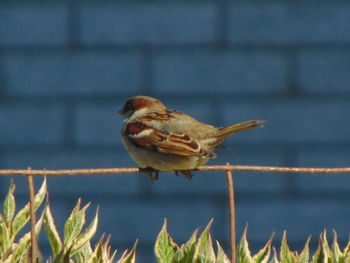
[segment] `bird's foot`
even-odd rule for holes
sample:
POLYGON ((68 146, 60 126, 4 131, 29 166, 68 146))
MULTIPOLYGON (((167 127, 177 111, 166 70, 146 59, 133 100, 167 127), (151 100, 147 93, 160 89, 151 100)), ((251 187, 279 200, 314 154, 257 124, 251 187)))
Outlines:
POLYGON ((179 172, 183 174, 184 176, 190 180, 192 179, 192 175, 190 170, 175 170, 175 175, 178 176, 180 175, 178 174, 179 172))
POLYGON ((159 176, 159 171, 149 167, 145 168, 140 168, 140 171, 145 173, 149 173, 147 174, 149 175, 152 182, 154 182, 158 180, 159 176))

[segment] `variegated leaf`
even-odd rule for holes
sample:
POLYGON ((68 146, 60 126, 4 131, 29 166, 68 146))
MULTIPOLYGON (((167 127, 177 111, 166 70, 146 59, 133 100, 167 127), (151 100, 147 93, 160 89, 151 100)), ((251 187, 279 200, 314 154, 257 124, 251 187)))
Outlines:
POLYGON ((218 250, 217 255, 217 257, 216 262, 219 263, 229 263, 231 262, 228 257, 225 253, 220 244, 218 241, 216 241, 218 250))
POLYGON ((73 242, 72 250, 71 251, 71 255, 73 255, 86 243, 91 239, 96 232, 98 224, 98 210, 97 208, 96 214, 93 220, 89 226, 84 232, 79 234, 75 239, 73 242))
POLYGON ((198 230, 197 228, 185 244, 181 245, 179 249, 176 252, 173 258, 172 263, 191 263, 194 261, 194 257, 196 241, 198 230))
POLYGON ((62 242, 58 232, 51 211, 50 206, 48 203, 45 209, 44 219, 45 229, 51 246, 53 254, 56 257, 60 252, 62 248, 62 242))
POLYGON ((167 230, 167 221, 165 218, 163 226, 160 232, 157 237, 155 247, 154 249, 156 257, 158 263, 171 263, 176 252, 177 252, 178 248, 177 244, 173 241, 172 237, 169 234, 167 230))
MULTIPOLYGON (((27 203, 24 208, 21 209, 16 215, 13 221, 12 228, 13 232, 12 230, 14 236, 18 233, 29 220, 30 218, 30 212, 29 203, 27 203)), ((47 191, 47 185, 46 178, 44 178, 44 180, 38 192, 35 196, 34 201, 34 210, 36 211, 38 208, 42 203, 46 195, 47 191)))

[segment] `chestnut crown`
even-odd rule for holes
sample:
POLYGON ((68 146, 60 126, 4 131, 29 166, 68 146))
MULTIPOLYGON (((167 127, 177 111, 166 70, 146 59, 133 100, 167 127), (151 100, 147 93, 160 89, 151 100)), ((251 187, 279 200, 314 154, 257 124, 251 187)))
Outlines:
POLYGON ((119 112, 122 116, 129 117, 135 112, 142 109, 152 110, 155 109, 160 109, 165 108, 165 105, 159 100, 155 98, 147 96, 135 96, 126 101, 126 102, 123 107, 119 112))

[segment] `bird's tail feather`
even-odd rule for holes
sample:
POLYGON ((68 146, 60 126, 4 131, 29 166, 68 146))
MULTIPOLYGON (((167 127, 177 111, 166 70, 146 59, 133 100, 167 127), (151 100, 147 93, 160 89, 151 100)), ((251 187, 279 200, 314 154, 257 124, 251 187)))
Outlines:
POLYGON ((256 128, 263 127, 264 120, 251 120, 249 121, 247 121, 238 123, 220 128, 219 129, 219 134, 217 138, 218 138, 220 142, 222 141, 233 134, 248 130, 256 128))

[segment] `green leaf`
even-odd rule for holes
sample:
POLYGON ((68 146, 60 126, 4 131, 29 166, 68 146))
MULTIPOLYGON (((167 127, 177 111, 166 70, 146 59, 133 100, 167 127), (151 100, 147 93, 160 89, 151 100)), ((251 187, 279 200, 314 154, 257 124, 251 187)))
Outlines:
POLYGON ((271 260, 270 259, 270 263, 280 263, 278 260, 276 248, 274 246, 273 249, 273 256, 271 260))
POLYGON ((349 236, 349 240, 343 251, 343 254, 346 255, 350 255, 350 238, 349 236))
MULTIPOLYGON (((14 261, 12 262, 17 262, 21 260, 23 257, 27 255, 29 247, 30 247, 31 239, 31 233, 29 232, 25 234, 19 241, 13 252, 14 256, 14 261)), ((38 236, 42 225, 44 214, 43 212, 40 218, 37 222, 35 226, 35 232, 36 236, 38 236)))
POLYGON ((231 262, 228 257, 225 253, 218 241, 216 241, 218 249, 217 256, 217 261, 215 262, 220 263, 229 263, 231 262))
POLYGON ((211 226, 213 222, 213 219, 211 219, 208 224, 207 226, 202 233, 199 238, 195 249, 195 253, 194 258, 195 262, 215 262, 215 253, 213 248, 212 241, 209 231, 211 226))
POLYGON ((85 219, 86 209, 89 207, 90 203, 89 203, 81 209, 80 208, 81 200, 79 199, 76 206, 74 208, 72 212, 66 222, 64 228, 64 253, 66 253, 71 247, 73 243, 73 241, 80 233, 84 224, 85 224, 85 219))
MULTIPOLYGON (((97 260, 97 262, 102 259, 103 255, 103 241, 105 234, 103 234, 100 239, 96 245, 94 250, 92 252, 92 256, 93 260, 97 260)), ((106 242, 107 244, 109 240, 109 237, 106 242)))
POLYGON ((282 239, 282 242, 280 250, 280 254, 281 262, 286 263, 293 263, 297 262, 296 256, 295 256, 293 252, 291 252, 287 243, 286 232, 287 231, 284 231, 282 239))
POLYGON ((256 263, 267 263, 270 256, 271 244, 272 240, 274 236, 274 232, 269 239, 266 244, 257 254, 253 256, 253 262, 256 263))
MULTIPOLYGON (((105 242, 104 239, 104 234, 103 234, 96 246, 94 251, 93 252, 93 256, 96 261, 92 261, 95 262, 104 262, 110 262, 110 263, 114 262, 114 259, 117 252, 117 250, 115 250, 110 256, 111 248, 109 244, 110 240, 110 234, 107 238, 105 242)), ((124 255, 126 254, 125 252, 124 255)))
POLYGON ((98 207, 96 213, 96 214, 93 220, 87 229, 82 233, 77 236, 73 242, 73 244, 71 252, 71 256, 75 254, 81 247, 91 239, 96 232, 98 224, 98 207))
MULTIPOLYGON (((30 218, 30 212, 29 203, 27 203, 24 208, 23 208, 18 212, 13 221, 12 230, 13 236, 15 236, 23 227, 29 220, 30 218)), ((34 201, 34 210, 36 211, 43 201, 45 196, 47 192, 47 184, 46 179, 44 176, 44 180, 38 192, 35 196, 34 201)))
POLYGON ((2 258, 1 256, 7 254, 9 250, 11 247, 12 243, 10 240, 10 232, 5 223, 1 218, 0 225, 0 261, 2 258))
POLYGON ((194 260, 195 247, 198 230, 197 228, 185 244, 181 245, 179 249, 176 252, 173 258, 172 263, 192 263, 194 260))
POLYGON ((154 249, 157 262, 162 263, 171 263, 175 254, 178 249, 178 247, 169 234, 167 230, 167 221, 168 220, 164 219, 164 223, 162 228, 160 232, 157 237, 155 247, 154 249))
POLYGON ((247 230, 248 226, 246 224, 241 240, 239 241, 237 254, 238 262, 241 263, 252 263, 253 261, 249 247, 249 245, 247 239, 247 230))
POLYGON ((339 257, 343 256, 343 255, 339 247, 339 245, 337 239, 337 234, 335 230, 333 228, 333 234, 334 238, 333 236, 332 251, 333 253, 335 258, 339 258, 339 257))
POLYGON ((326 235, 326 231, 325 229, 321 235, 322 242, 322 246, 326 261, 328 262, 328 261, 331 257, 331 249, 330 249, 326 235))
POLYGON ((4 213, 4 217, 8 226, 10 226, 11 223, 15 212, 15 208, 16 208, 14 196, 15 186, 13 182, 13 180, 11 180, 10 186, 3 205, 4 213))
POLYGON ((62 242, 56 227, 55 224, 54 219, 51 212, 50 206, 51 205, 47 204, 44 213, 44 217, 45 229, 51 246, 53 254, 56 257, 60 252, 62 248, 62 242))
POLYGON ((312 258, 312 259, 311 263, 327 263, 328 261, 327 255, 325 255, 324 250, 324 248, 322 242, 322 235, 321 233, 318 245, 318 247, 312 258))
POLYGON ((209 234, 208 241, 201 251, 198 252, 200 253, 197 253, 195 258, 195 262, 200 263, 215 263, 216 259, 215 253, 213 247, 211 236, 209 234))
POLYGON ((130 252, 125 251, 122 256, 117 262, 118 263, 135 263, 136 261, 136 249, 138 242, 138 240, 136 240, 132 249, 130 252))
MULTIPOLYGON (((85 243, 75 255, 75 258, 76 262, 93 262, 94 258, 93 251, 92 251, 90 242, 89 241, 85 243)), ((96 262, 108 262, 106 261, 100 260, 96 260, 96 262)))
POLYGON ((297 262, 300 263, 308 263, 309 261, 309 243, 311 239, 311 237, 309 236, 300 255, 297 262))

